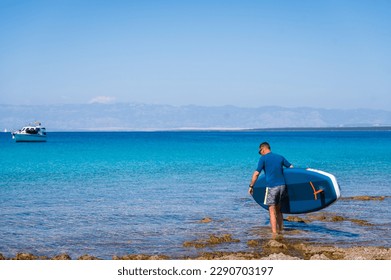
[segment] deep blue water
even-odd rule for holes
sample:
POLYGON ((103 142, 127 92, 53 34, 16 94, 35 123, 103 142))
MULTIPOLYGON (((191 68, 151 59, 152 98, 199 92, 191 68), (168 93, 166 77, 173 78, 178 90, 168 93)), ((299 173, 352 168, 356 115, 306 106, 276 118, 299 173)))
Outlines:
MULTIPOLYGON (((52 256, 65 252, 73 257, 88 254, 107 259, 115 255, 143 253, 176 256, 196 254, 196 249, 183 247, 183 242, 206 238, 211 234, 230 234, 242 242, 221 245, 211 249, 222 251, 248 250, 247 240, 269 237, 268 213, 255 203, 247 193, 247 187, 258 160, 258 144, 268 140, 274 152, 284 155, 296 167, 309 167, 324 170, 335 175, 342 189, 342 196, 391 196, 390 172, 391 168, 391 131, 337 131, 255 132, 112 132, 48 133, 48 141, 44 143, 14 143, 9 133, 0 133, 0 253, 9 257, 21 252, 52 256), (213 222, 204 224, 199 222, 204 217, 211 217, 213 222)), ((348 221, 336 223, 315 222, 308 224, 286 222, 286 238, 308 240, 326 243, 391 246, 390 198, 383 201, 363 201, 341 200, 321 211, 370 222, 373 226, 361 226, 348 221), (295 228, 301 231, 297 234, 291 234, 295 228)))

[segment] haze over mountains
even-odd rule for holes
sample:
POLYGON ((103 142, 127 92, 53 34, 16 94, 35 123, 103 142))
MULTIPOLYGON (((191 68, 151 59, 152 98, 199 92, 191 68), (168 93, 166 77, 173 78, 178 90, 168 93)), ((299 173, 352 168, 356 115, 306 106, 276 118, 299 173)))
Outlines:
POLYGON ((152 130, 195 129, 235 129, 280 128, 338 127, 381 126, 391 126, 391 111, 366 109, 348 110, 310 108, 306 107, 300 108, 269 107, 247 108, 231 106, 208 107, 191 105, 187 106, 179 106, 124 103, 110 104, 95 104, 39 105, 26 106, 18 105, 0 105, 0 128, 2 132, 5 128, 9 131, 17 129, 35 121, 41 121, 49 131, 119 131, 152 130))

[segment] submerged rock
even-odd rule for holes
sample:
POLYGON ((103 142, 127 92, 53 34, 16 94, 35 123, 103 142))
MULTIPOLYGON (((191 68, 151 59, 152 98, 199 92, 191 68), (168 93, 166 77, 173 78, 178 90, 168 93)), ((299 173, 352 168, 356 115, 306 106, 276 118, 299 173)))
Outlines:
POLYGON ((288 217, 284 218, 284 221, 294 222, 305 223, 309 222, 309 221, 297 216, 286 216, 288 217))
POLYGON ((211 234, 213 235, 210 235, 209 239, 204 240, 188 241, 184 242, 183 245, 184 247, 188 247, 203 248, 208 246, 212 246, 224 243, 227 243, 240 242, 240 240, 232 238, 231 234, 225 234, 222 236, 218 236, 211 234))
POLYGON ((284 219, 285 221, 303 223, 310 223, 315 221, 328 222, 341 222, 348 221, 359 225, 366 226, 370 226, 374 225, 368 222, 368 221, 357 219, 345 217, 342 216, 329 213, 322 213, 320 214, 310 214, 305 217, 307 218, 304 218, 296 216, 288 216, 284 219))
POLYGON ((208 223, 212 222, 212 219, 210 217, 206 217, 204 218, 199 222, 202 223, 208 223))
POLYGON ((353 200, 368 201, 372 200, 377 201, 382 201, 386 199, 386 198, 390 198, 391 196, 355 196, 353 197, 343 197, 340 199, 345 200, 353 200))
POLYGON ((199 256, 194 259, 198 260, 249 260, 260 259, 261 255, 257 253, 245 252, 207 252, 203 253, 199 256))
POLYGON ((257 247, 261 245, 261 241, 259 240, 249 240, 247 243, 248 246, 251 247, 257 247))
POLYGON ((155 255, 137 254, 128 254, 130 255, 118 256, 113 256, 112 260, 167 260, 171 259, 167 256, 163 255, 155 255))

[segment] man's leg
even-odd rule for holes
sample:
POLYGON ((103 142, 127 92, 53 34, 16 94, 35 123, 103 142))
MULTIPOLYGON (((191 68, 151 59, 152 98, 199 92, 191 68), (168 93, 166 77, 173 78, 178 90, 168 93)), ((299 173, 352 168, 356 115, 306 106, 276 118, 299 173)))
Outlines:
POLYGON ((271 225, 272 233, 275 234, 278 232, 277 229, 277 218, 276 205, 270 205, 269 208, 270 223, 271 225))
POLYGON ((280 205, 275 206, 276 208, 276 217, 278 229, 279 232, 283 230, 283 215, 280 209, 280 205))

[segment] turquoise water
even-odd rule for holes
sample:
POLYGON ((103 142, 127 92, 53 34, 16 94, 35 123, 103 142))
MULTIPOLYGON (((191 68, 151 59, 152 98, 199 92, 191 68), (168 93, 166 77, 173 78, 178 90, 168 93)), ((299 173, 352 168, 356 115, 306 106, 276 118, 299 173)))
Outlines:
MULTIPOLYGON (((48 133, 48 143, 14 143, 9 133, 0 133, 0 237, 0 253, 9 257, 21 252, 52 256, 65 252, 74 258, 87 253, 108 260, 114 255, 137 254, 164 254, 172 256, 196 255, 197 249, 183 247, 183 242, 208 238, 210 234, 230 234, 242 242, 220 245, 210 249, 218 251, 248 250, 247 241, 252 239, 269 238, 268 213, 255 203, 247 193, 247 187, 258 160, 258 144, 268 140, 274 152, 282 154, 297 167, 309 167, 323 170, 335 174, 342 189, 342 196, 391 196, 390 174, 391 162, 391 131, 312 131, 290 132, 255 132, 154 132, 48 133), (214 221, 206 224, 198 222, 206 216, 214 221)), ((286 222, 286 238, 307 240, 327 243, 387 246, 391 245, 390 198, 383 201, 363 201, 341 200, 321 211, 355 219, 362 219, 370 222, 373 226, 363 226, 347 221, 336 223, 315 222, 307 224, 286 222)))

